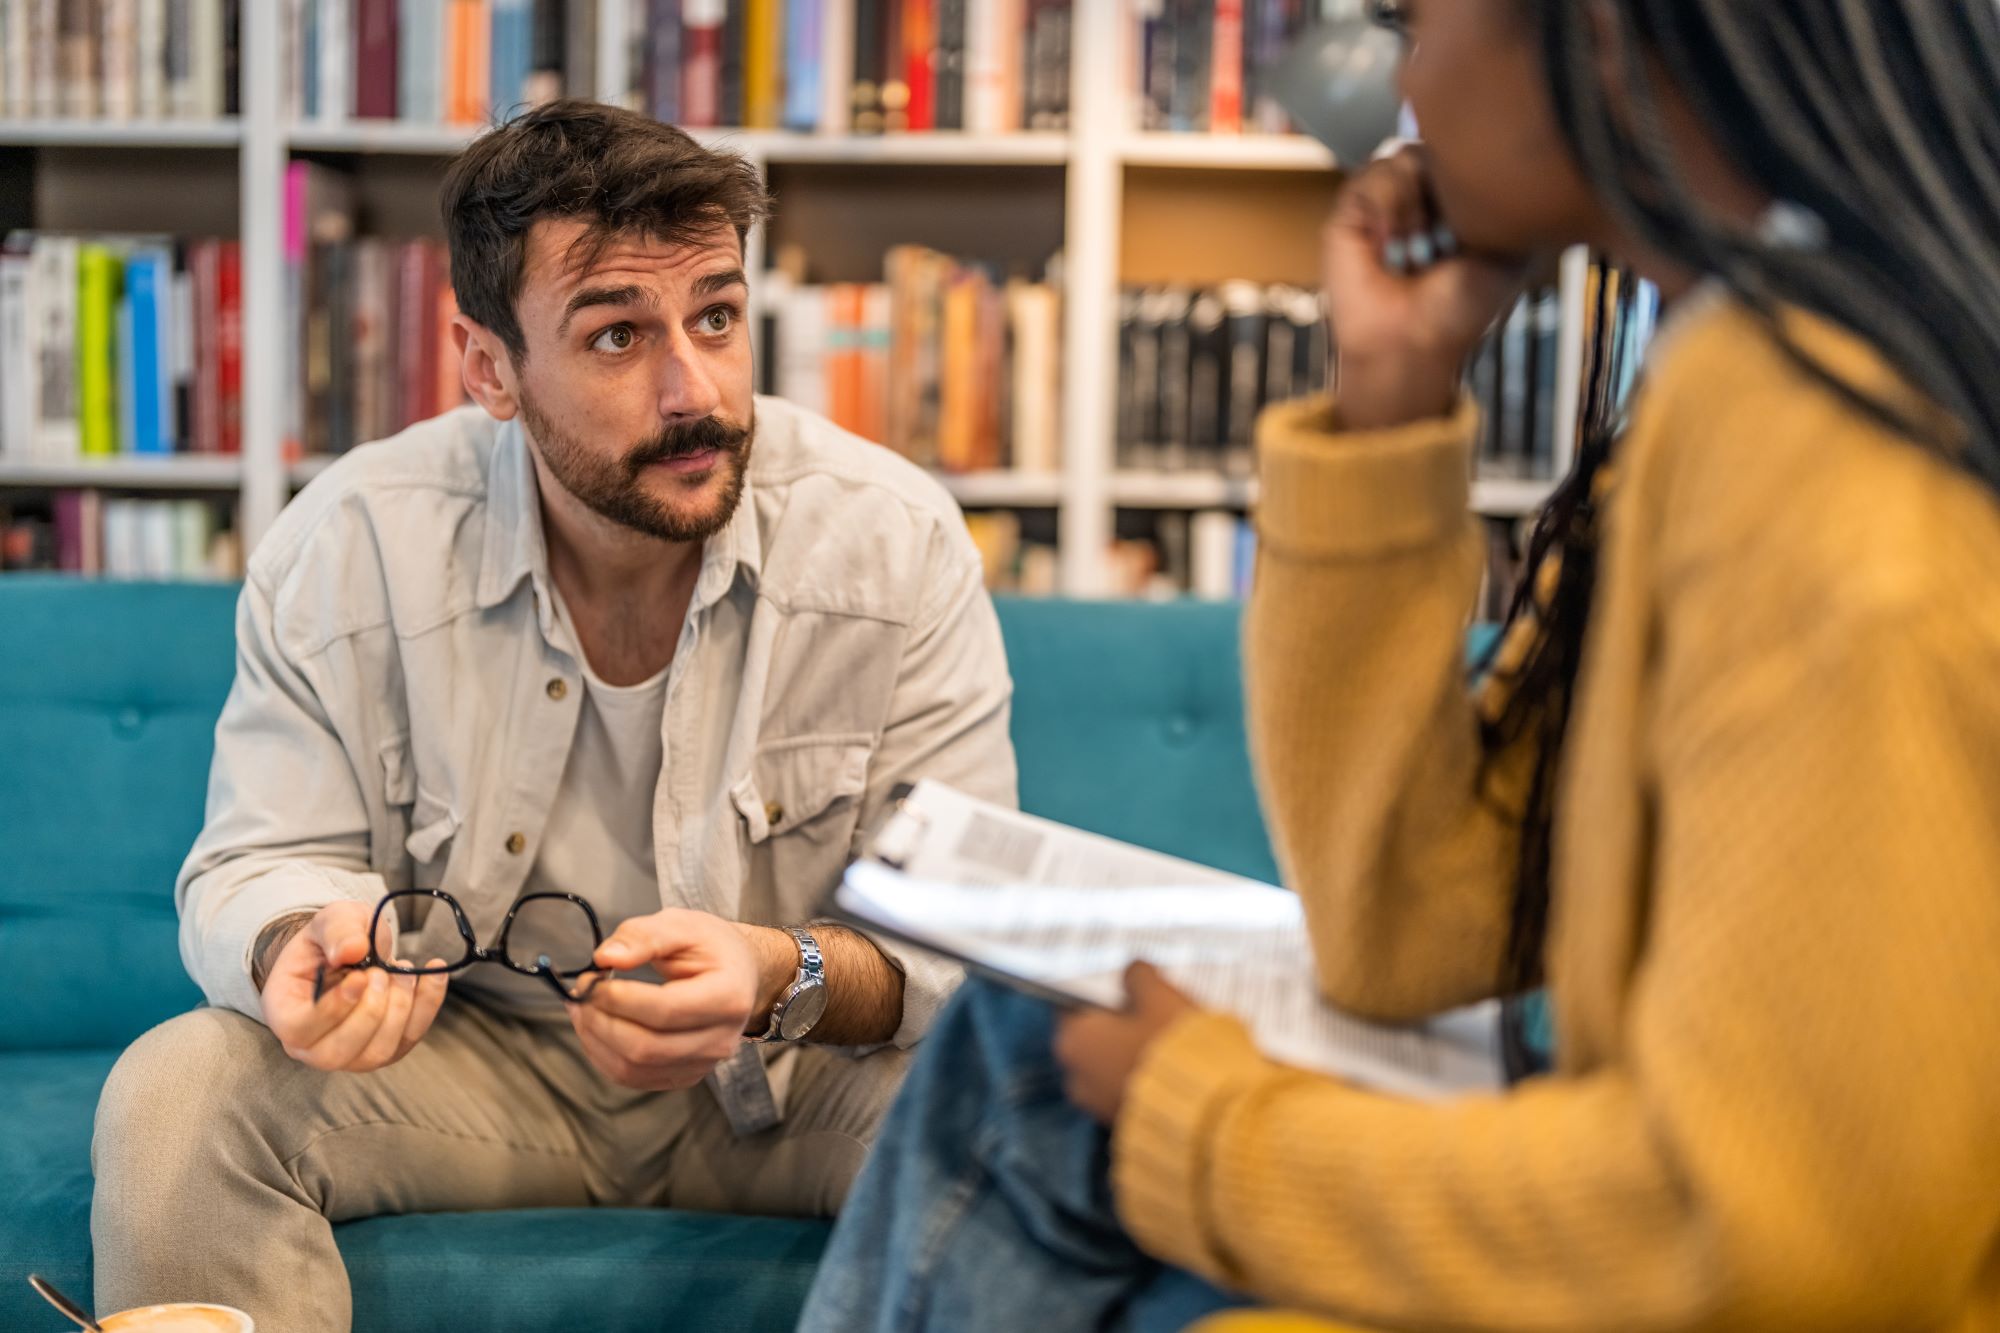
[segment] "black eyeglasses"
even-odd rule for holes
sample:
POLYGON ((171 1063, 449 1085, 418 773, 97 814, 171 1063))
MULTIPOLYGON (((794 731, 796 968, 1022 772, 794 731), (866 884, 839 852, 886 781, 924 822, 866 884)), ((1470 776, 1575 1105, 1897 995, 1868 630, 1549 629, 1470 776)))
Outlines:
POLYGON ((463 909, 451 895, 441 890, 400 890, 382 898, 371 921, 369 954, 358 964, 338 970, 331 979, 323 966, 315 978, 314 999, 317 1003, 329 981, 354 968, 374 968, 395 974, 419 976, 455 972, 480 963, 498 963, 519 974, 543 979, 566 1001, 582 1003, 608 971, 593 965, 594 953, 604 940, 596 912, 587 901, 573 894, 537 893, 523 896, 509 909, 492 949, 481 947, 463 909), (401 899, 437 899, 450 909, 464 947, 462 957, 437 964, 419 966, 384 960, 378 952, 384 913, 401 899), (510 950, 510 944, 519 949, 534 949, 534 963, 523 963, 510 950))

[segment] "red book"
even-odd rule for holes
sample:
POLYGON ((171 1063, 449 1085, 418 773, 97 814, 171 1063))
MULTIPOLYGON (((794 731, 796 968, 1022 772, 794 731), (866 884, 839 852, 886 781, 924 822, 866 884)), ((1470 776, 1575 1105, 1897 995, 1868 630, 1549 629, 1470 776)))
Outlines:
POLYGON ((1210 132, 1240 134, 1242 127, 1243 81, 1243 0, 1215 0, 1211 72, 1210 132))
POLYGON ((424 241, 407 241, 399 250, 396 280, 397 345, 401 353, 398 360, 395 417, 398 430, 423 419, 427 398, 424 385, 435 382, 435 368, 427 375, 425 369, 427 355, 434 363, 436 339, 427 335, 426 310, 435 310, 424 257, 424 241))
POLYGON ((219 451, 228 454, 240 454, 242 443, 243 327, 240 243, 226 240, 219 246, 218 269, 218 363, 219 451))
POLYGON ((908 91, 907 130, 926 131, 936 128, 936 84, 935 67, 936 29, 936 0, 904 0, 902 30, 903 60, 908 91))
POLYGON ((353 0, 353 48, 355 64, 355 113, 358 117, 394 119, 397 115, 399 0, 353 0))
POLYGON ((685 6, 682 44, 681 125, 692 128, 714 128, 721 123, 722 44, 726 7, 715 0, 689 0, 685 6))

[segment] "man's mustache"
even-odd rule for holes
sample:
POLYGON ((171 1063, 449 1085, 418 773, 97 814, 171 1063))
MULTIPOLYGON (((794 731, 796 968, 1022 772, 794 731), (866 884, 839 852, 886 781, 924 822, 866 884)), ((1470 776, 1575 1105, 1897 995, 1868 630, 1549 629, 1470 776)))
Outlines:
POLYGON ((746 429, 711 416, 694 422, 668 427, 657 437, 633 449, 627 456, 628 469, 634 476, 647 466, 714 450, 741 452, 751 433, 746 429))

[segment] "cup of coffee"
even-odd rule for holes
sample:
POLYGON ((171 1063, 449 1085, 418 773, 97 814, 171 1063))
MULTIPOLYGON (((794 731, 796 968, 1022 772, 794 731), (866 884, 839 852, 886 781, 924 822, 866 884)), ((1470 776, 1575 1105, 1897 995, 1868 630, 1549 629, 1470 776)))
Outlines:
POLYGON ((176 1303, 132 1309, 98 1320, 105 1333, 255 1333, 254 1321, 246 1314, 231 1307, 205 1303, 176 1303))

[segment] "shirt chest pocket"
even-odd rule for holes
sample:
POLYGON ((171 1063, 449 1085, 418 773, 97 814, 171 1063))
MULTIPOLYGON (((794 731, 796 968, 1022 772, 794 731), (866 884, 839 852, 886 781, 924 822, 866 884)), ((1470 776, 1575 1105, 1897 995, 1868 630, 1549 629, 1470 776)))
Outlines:
POLYGON ((815 738, 768 743, 756 752, 749 771, 730 788, 730 800, 738 815, 745 872, 741 910, 744 920, 790 925, 810 915, 846 865, 859 821, 873 748, 870 737, 815 738))
POLYGON ((386 823, 377 839, 373 859, 391 888, 442 888, 451 847, 459 822, 449 803, 429 792, 418 781, 408 736, 397 736, 384 744, 381 751, 386 823))

